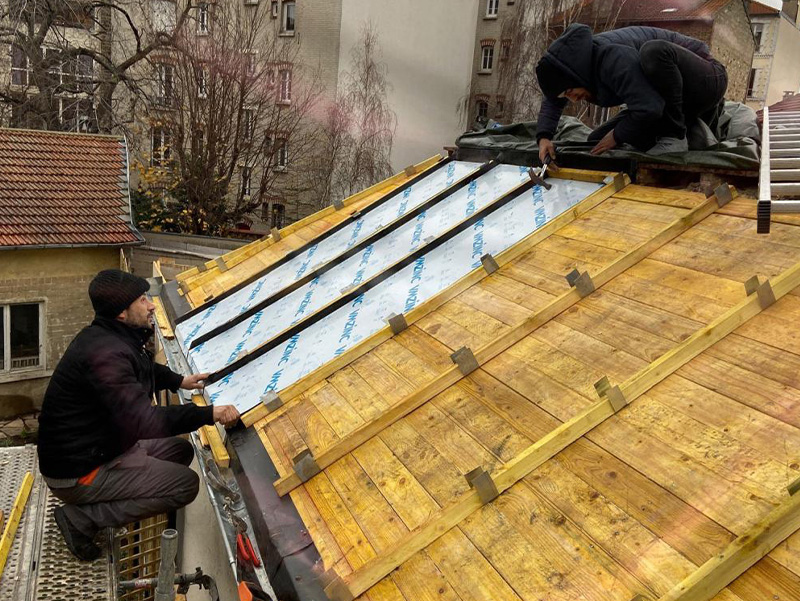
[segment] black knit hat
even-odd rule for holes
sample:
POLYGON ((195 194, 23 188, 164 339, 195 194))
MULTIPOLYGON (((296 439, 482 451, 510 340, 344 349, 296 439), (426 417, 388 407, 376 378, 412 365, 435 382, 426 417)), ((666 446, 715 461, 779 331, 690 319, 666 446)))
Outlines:
POLYGON ((149 290, 150 284, 145 279, 117 269, 108 269, 98 273, 89 285, 88 293, 97 316, 115 318, 143 294, 149 290))
POLYGON ((554 60, 547 56, 543 56, 537 65, 536 72, 540 88, 545 96, 552 99, 556 98, 568 89, 579 87, 583 85, 572 75, 557 65, 554 60))

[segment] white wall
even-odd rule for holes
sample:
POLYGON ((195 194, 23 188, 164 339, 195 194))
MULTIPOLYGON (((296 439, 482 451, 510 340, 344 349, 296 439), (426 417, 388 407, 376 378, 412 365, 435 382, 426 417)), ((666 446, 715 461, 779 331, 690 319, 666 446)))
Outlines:
POLYGON ((478 5, 475 1, 454 0, 343 0, 340 52, 340 70, 349 70, 351 63, 350 52, 359 37, 363 25, 368 19, 375 25, 392 87, 388 100, 398 119, 391 164, 396 171, 442 151, 442 146, 451 145, 463 129, 459 122, 457 105, 469 92, 478 5))

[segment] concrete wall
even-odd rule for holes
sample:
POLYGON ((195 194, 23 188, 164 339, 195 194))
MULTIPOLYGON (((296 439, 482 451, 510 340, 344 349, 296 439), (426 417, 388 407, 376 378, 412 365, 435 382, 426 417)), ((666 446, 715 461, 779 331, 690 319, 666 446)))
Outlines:
POLYGON ((79 330, 91 321, 94 314, 87 293, 89 283, 99 270, 119 267, 119 248, 89 249, 0 250, 0 303, 43 301, 45 314, 45 356, 44 365, 28 370, 0 374, 0 416, 16 414, 40 407, 50 375, 68 345, 79 330))
POLYGON ((350 69, 350 51, 359 38, 363 24, 370 19, 378 32, 384 60, 388 67, 388 76, 393 88, 389 94, 389 103, 397 116, 398 122, 391 162, 395 171, 442 151, 443 146, 452 144, 463 129, 459 122, 457 105, 469 92, 478 7, 476 3, 459 0, 408 0, 401 2, 386 0, 343 0, 340 55, 340 70, 350 69))
POLYGON ((783 99, 785 91, 800 92, 800 30, 786 18, 782 17, 776 20, 777 38, 776 46, 769 77, 769 81, 766 99, 766 105, 771 105, 783 99))
POLYGON ((167 280, 172 280, 180 273, 216 257, 247 244, 246 240, 177 234, 152 232, 142 232, 146 241, 145 245, 131 249, 130 271, 143 277, 150 277, 152 273, 152 262, 160 261, 163 274, 167 280))
POLYGON ((732 0, 728 5, 716 14, 711 39, 711 50, 714 57, 726 66, 728 73, 729 80, 726 98, 735 101, 744 102, 746 98, 747 87, 752 66, 755 43, 753 37, 749 18, 746 12, 744 3, 739 0, 732 0))

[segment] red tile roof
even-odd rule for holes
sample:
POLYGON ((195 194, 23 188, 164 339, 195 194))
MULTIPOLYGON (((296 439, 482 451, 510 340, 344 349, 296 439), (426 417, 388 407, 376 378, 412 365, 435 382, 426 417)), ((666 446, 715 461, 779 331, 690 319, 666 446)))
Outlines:
POLYGON ((749 4, 749 11, 750 15, 775 15, 780 14, 780 9, 765 5, 759 2, 751 1, 749 4))
POLYGON ((800 112, 800 93, 795 93, 795 94, 784 98, 784 99, 770 106, 769 109, 770 113, 779 112, 785 112, 789 111, 796 112, 800 112))
POLYGON ((733 0, 628 0, 624 2, 617 0, 584 0, 583 9, 581 13, 582 21, 589 15, 599 15, 603 18, 619 13, 615 21, 620 25, 648 22, 704 19, 713 19, 714 15, 733 0))
POLYGON ((124 139, 110 136, 0 128, 0 246, 123 245, 139 243, 143 240, 131 222, 128 186, 127 148, 124 139))

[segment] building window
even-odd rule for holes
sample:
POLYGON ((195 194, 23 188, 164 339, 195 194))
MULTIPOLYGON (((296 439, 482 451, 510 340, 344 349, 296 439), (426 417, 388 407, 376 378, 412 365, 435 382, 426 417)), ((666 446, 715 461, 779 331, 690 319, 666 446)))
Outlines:
POLYGON ((255 112, 251 109, 243 109, 242 114, 241 123, 242 139, 249 142, 253 137, 255 125, 255 112))
POLYGON ((249 76, 254 76, 256 72, 257 60, 257 55, 256 51, 250 51, 246 53, 245 59, 246 63, 245 64, 246 74, 249 76))
POLYGON ((482 48, 481 63, 481 72, 491 72, 493 65, 494 46, 485 46, 482 48))
POLYGON ((21 47, 15 45, 11 47, 12 49, 12 55, 11 78, 12 84, 16 85, 27 86, 30 78, 30 70, 29 59, 27 55, 21 47))
POLYGON ((207 35, 209 32, 209 7, 208 3, 199 3, 197 6, 197 33, 200 35, 207 35))
POLYGON ((501 49, 500 60, 504 61, 510 59, 511 45, 511 39, 503 39, 501 45, 501 49))
POLYGON ((77 58, 75 73, 75 77, 77 89, 78 92, 92 92, 93 85, 94 65, 94 61, 92 57, 87 55, 79 55, 77 58))
POLYGON ((154 166, 164 166, 171 160, 171 133, 168 129, 161 126, 157 126, 152 129, 151 144, 151 164, 154 166))
POLYGON ((203 99, 207 98, 208 94, 208 74, 206 68, 202 66, 198 66, 195 70, 196 77, 197 83, 197 94, 199 98, 203 99))
POLYGON ((157 81, 158 87, 156 101, 159 105, 168 106, 172 105, 174 88, 173 90, 174 75, 173 66, 169 64, 162 63, 157 65, 157 81))
POLYGON ((285 0, 282 4, 281 33, 289 33, 293 34, 295 31, 295 2, 285 0))
POLYGON ((496 18, 498 14, 499 0, 487 0, 486 11, 486 18, 496 18))
POLYGON ((478 120, 485 121, 488 117, 488 110, 489 106, 487 101, 483 100, 479 100, 476 105, 476 116, 478 120))
POLYGON ((760 55, 763 51, 762 46, 763 42, 764 24, 762 23, 753 23, 752 28, 754 38, 755 42, 755 53, 760 55))
POLYGON ((273 202, 271 206, 271 226, 278 229, 282 229, 285 225, 285 207, 283 204, 275 203, 273 202))
POLYGON ((93 133, 97 132, 97 122, 91 98, 69 97, 59 98, 59 114, 62 130, 67 131, 83 133, 93 133))
POLYGON ((244 197, 250 197, 252 190, 251 186, 252 182, 252 167, 242 167, 240 175, 241 187, 241 195, 244 197))
POLYGON ((498 118, 503 115, 505 107, 505 96, 498 96, 496 99, 496 114, 498 118))
POLYGON ((292 74, 291 69, 282 69, 279 71, 280 89, 279 102, 288 104, 291 100, 292 74))
POLYGON ((17 304, 0 305, 0 372, 8 372, 33 368, 44 366, 43 349, 43 303, 21 303, 17 304))
POLYGON ((289 159, 288 152, 288 141, 285 139, 276 139, 275 160, 275 164, 276 170, 285 170, 288 166, 289 159))
POLYGON ((755 88, 758 77, 758 69, 751 69, 748 83, 747 94, 748 97, 753 97, 755 93, 755 88))

